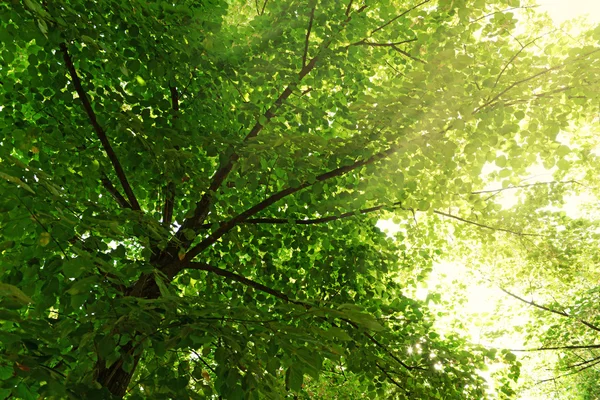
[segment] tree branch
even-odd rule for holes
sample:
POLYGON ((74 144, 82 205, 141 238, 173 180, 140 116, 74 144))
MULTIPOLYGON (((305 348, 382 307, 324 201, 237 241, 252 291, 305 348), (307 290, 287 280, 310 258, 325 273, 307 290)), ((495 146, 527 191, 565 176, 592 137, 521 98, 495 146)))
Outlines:
POLYGON ((556 377, 546 379, 538 381, 536 384, 539 384, 551 381, 556 381, 556 380, 567 376, 576 374, 594 366, 600 364, 600 360, 599 360, 588 365, 587 365, 580 368, 575 371, 572 371, 568 373, 560 375, 556 377))
POLYGON ((107 191, 108 191, 122 208, 132 208, 130 204, 114 186, 108 177, 104 173, 100 180, 107 191))
MULTIPOLYGON (((197 262, 191 262, 186 264, 186 269, 190 269, 201 270, 214 273, 219 276, 226 277, 262 292, 267 293, 286 302, 300 305, 309 310, 314 307, 307 303, 297 300, 291 298, 285 294, 249 279, 243 276, 205 263, 197 262)), ((424 368, 417 366, 409 366, 401 360, 384 345, 367 332, 362 332, 372 343, 381 348, 392 358, 402 366, 408 370, 425 370, 424 368)), ((360 327, 354 322, 344 318, 340 318, 357 330, 360 327)))
POLYGON ((311 9, 309 19, 309 24, 307 30, 305 41, 304 51, 302 59, 302 66, 305 67, 308 53, 309 41, 311 31, 313 23, 315 10, 316 8, 316 2, 311 9))
POLYGON ((431 1, 432 0, 425 0, 406 10, 400 14, 372 31, 370 35, 372 35, 378 31, 384 28, 395 21, 417 8, 431 1))
POLYGON ((473 221, 462 218, 451 214, 436 210, 433 210, 434 213, 440 215, 450 218, 452 218, 462 222, 470 224, 483 228, 496 231, 500 231, 520 236, 527 236, 542 237, 545 235, 538 234, 526 233, 514 231, 508 229, 495 227, 490 226, 473 221))
POLYGON ((473 23, 499 13, 509 12, 510 11, 518 9, 523 9, 534 8, 538 7, 538 5, 535 5, 531 6, 527 6, 513 7, 502 10, 496 11, 485 15, 474 20, 470 21, 470 23, 473 23))
MULTIPOLYGON (((311 225, 325 223, 350 217, 360 214, 364 214, 381 210, 387 207, 385 204, 372 207, 356 211, 351 211, 337 215, 313 219, 297 219, 293 220, 282 218, 251 218, 239 223, 242 224, 287 224, 292 223, 300 225, 311 225)), ((213 224, 203 224, 202 228, 210 228, 213 224)))
POLYGON ((231 279, 262 292, 267 293, 286 302, 301 305, 307 307, 312 307, 308 304, 297 300, 292 299, 285 294, 254 281, 243 276, 205 263, 195 262, 191 262, 186 265, 185 269, 191 269, 211 272, 219 276, 231 279))
MULTIPOLYGON (((208 188, 202 197, 200 201, 196 203, 196 208, 193 217, 185 220, 177 234, 177 240, 184 241, 183 231, 186 229, 197 229, 202 223, 208 214, 209 207, 216 192, 225 180, 233 168, 235 162, 239 159, 239 155, 234 151, 223 165, 216 171, 208 188)), ((276 114, 276 113, 293 92, 293 85, 288 85, 279 96, 274 103, 264 114, 264 124, 258 120, 244 139, 244 142, 258 135, 264 127, 276 114)), ((302 80, 315 66, 319 56, 315 56, 303 67, 298 75, 298 82, 302 80)))
MULTIPOLYGON (((408 370, 425 370, 424 368, 417 366, 410 366, 405 363, 401 360, 395 355, 385 346, 375 339, 372 335, 367 332, 364 332, 365 336, 370 339, 370 341, 377 345, 377 346, 381 348, 391 357, 397 362, 401 365, 408 370)), ((344 320, 349 323, 356 328, 359 328, 356 324, 351 321, 347 320, 344 320)))
POLYGON ((350 0, 346 8, 345 14, 347 18, 349 15, 353 4, 353 0, 350 0))
POLYGON ((103 129, 98 122, 95 112, 93 110, 86 93, 82 86, 80 79, 77 73, 65 43, 61 43, 60 48, 63 54, 63 58, 70 75, 73 84, 85 111, 106 153, 112 164, 116 174, 124 190, 133 210, 140 210, 139 204, 126 177, 125 173, 103 129))
POLYGON ((567 181, 557 181, 543 182, 539 182, 528 184, 514 186, 510 186, 506 188, 486 190, 476 191, 470 193, 473 194, 477 194, 496 193, 501 192, 506 190, 510 190, 535 186, 541 185, 568 184, 572 183, 577 184, 581 184, 574 180, 569 180, 567 181))
POLYGON ((216 373, 215 369, 206 362, 194 349, 191 349, 191 350, 198 359, 210 370, 216 375, 216 373))
POLYGON ((172 222, 174 205, 175 201, 174 202, 176 187, 174 181, 170 181, 165 188, 165 202, 164 206, 163 211, 162 225, 165 227, 169 227, 172 222))
MULTIPOLYGON (((272 218, 268 217, 262 218, 249 218, 239 222, 238 225, 243 224, 286 224, 311 225, 320 224, 347 218, 361 214, 365 214, 382 210, 387 208, 391 210, 398 209, 414 212, 419 210, 415 210, 411 208, 405 208, 401 206, 401 202, 397 202, 390 205, 379 205, 356 211, 351 211, 336 215, 311 219, 302 219, 272 218)), ((462 222, 474 225, 483 228, 496 231, 501 231, 520 236, 544 236, 542 235, 513 231, 503 228, 499 228, 482 224, 456 216, 452 214, 442 212, 434 209, 433 213, 458 220, 462 222)), ((200 227, 207 229, 213 226, 213 224, 204 224, 200 227)), ((220 226, 224 225, 228 222, 221 222, 220 226)))
POLYGON ((360 46, 383 47, 391 47, 416 41, 419 38, 412 38, 414 39, 409 39, 397 42, 387 43, 381 43, 369 42, 364 39, 360 41, 353 43, 348 46, 360 46))
MULTIPOLYGON (((192 217, 185 220, 176 235, 176 240, 187 245, 192 242, 185 238, 184 231, 187 229, 198 230, 205 219, 216 192, 226 179, 233 168, 234 164, 239 158, 239 154, 234 151, 215 173, 209 186, 199 202, 196 203, 196 208, 192 217)), ((243 140, 245 142, 252 138, 256 137, 271 120, 289 97, 300 81, 313 70, 319 59, 320 52, 305 64, 299 72, 297 79, 294 83, 287 86, 275 101, 271 107, 263 114, 262 124, 260 118, 255 124, 243 140)), ((321 45, 321 49, 327 49, 333 41, 333 37, 321 45)), ((350 21, 352 17, 348 16, 342 24, 340 30, 344 28, 350 21)), ((357 10, 357 14, 361 12, 367 7, 366 5, 357 10)))
POLYGON ((535 303, 536 302, 526 300, 512 293, 501 287, 499 287, 503 292, 520 301, 540 309, 549 312, 571 319, 574 319, 589 328, 595 331, 600 332, 600 328, 586 321, 581 319, 573 318, 571 315, 564 311, 555 310, 545 306, 535 303))
MULTIPOLYGON (((497 101, 498 99, 513 88, 520 84, 527 82, 547 73, 560 69, 564 67, 570 63, 565 62, 556 66, 544 69, 537 73, 530 76, 514 82, 491 99, 487 101, 483 104, 475 109, 471 114, 475 114, 497 101)), ((600 48, 589 52, 583 55, 584 56, 577 57, 575 61, 593 54, 600 51, 600 48)))
POLYGON ((349 165, 341 167, 335 169, 317 176, 315 180, 311 182, 305 182, 295 187, 290 187, 272 195, 263 201, 250 208, 226 222, 205 239, 189 251, 182 262, 184 264, 192 259, 214 243, 238 224, 270 206, 282 199, 301 190, 311 186, 316 183, 340 176, 364 166, 368 165, 385 158, 399 150, 401 146, 395 145, 384 151, 376 154, 367 159, 359 161, 349 165))
POLYGON ((584 360, 584 361, 569 365, 566 366, 567 369, 571 369, 583 366, 590 363, 600 360, 600 356, 598 356, 588 360, 584 360))
MULTIPOLYGON (((166 227, 170 226, 172 222, 173 212, 175 199, 176 189, 175 183, 173 181, 169 181, 166 186, 164 191, 165 195, 165 201, 163 211, 162 225, 166 227)), ((174 114, 173 117, 173 121, 177 120, 179 109, 179 96, 176 86, 169 86, 171 97, 172 109, 174 114)))
POLYGON ((407 57, 422 64, 426 64, 426 62, 409 54, 409 53, 401 49, 396 46, 391 46, 393 49, 407 57))
POLYGON ((565 350, 570 350, 591 349, 595 349, 600 348, 600 344, 591 344, 589 345, 570 345, 551 347, 544 347, 529 349, 510 349, 511 352, 527 352, 542 351, 565 350))
POLYGON ((268 0, 265 0, 262 7, 260 14, 261 15, 263 15, 267 4, 268 0))
POLYGON ((396 386, 401 389, 407 394, 410 394, 410 391, 398 383, 387 371, 376 362, 375 364, 378 369, 396 386))
POLYGON ((512 56, 510 60, 506 63, 498 75, 496 79, 494 84, 493 89, 495 89, 501 77, 504 73, 508 67, 519 55, 521 53, 529 46, 534 43, 539 39, 557 30, 555 29, 554 31, 548 32, 537 37, 533 39, 524 45, 521 45, 521 49, 512 56))

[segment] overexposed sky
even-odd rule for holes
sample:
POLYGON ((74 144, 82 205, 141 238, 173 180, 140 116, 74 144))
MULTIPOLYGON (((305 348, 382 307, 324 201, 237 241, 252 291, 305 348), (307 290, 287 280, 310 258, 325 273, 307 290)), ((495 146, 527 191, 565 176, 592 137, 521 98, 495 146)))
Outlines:
POLYGON ((541 9, 549 13, 553 20, 557 23, 583 15, 587 15, 590 21, 596 22, 600 22, 600 0, 536 0, 541 9))

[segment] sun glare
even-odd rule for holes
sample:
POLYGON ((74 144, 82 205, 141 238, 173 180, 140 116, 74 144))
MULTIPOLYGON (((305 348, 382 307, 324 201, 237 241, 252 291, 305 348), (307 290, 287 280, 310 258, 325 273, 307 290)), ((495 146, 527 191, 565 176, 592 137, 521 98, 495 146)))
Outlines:
MULTIPOLYGON (((464 317, 466 332, 475 343, 498 348, 515 348, 524 347, 524 339, 520 337, 515 337, 516 333, 499 337, 492 343, 486 342, 483 334, 485 329, 477 323, 467 321, 477 321, 479 316, 493 315, 497 312, 499 304, 503 303, 505 308, 520 306, 499 289, 482 283, 478 283, 468 267, 442 260, 435 264, 432 272, 425 286, 421 286, 415 289, 413 296, 420 300, 426 301, 430 292, 442 289, 451 290, 455 287, 454 283, 458 281, 468 285, 464 293, 459 294, 464 300, 461 306, 464 317)), ((571 19, 584 16, 591 22, 600 23, 600 0, 539 0, 537 3, 543 11, 547 12, 557 25, 571 19)), ((580 217, 585 211, 584 204, 589 204, 594 200, 584 195, 566 197, 563 209, 571 218, 580 217)), ((529 176, 523 184, 553 181, 553 170, 549 170, 539 165, 528 170, 529 176)), ((519 198, 514 190, 508 190, 503 192, 496 198, 504 208, 508 209, 518 204, 519 198)), ((385 231, 388 236, 393 238, 399 230, 399 226, 395 224, 390 220, 379 220, 376 226, 385 231)), ((499 328, 509 328, 526 324, 528 317, 524 315, 507 321, 496 320, 499 328)), ((542 400, 534 394, 521 393, 518 400, 542 400)), ((495 170, 496 166, 490 164, 489 168, 484 168, 482 175, 484 177, 495 170)), ((500 183, 496 182, 483 189, 498 189, 500 183)), ((449 327, 453 322, 441 320, 440 323, 447 323, 449 327)), ((452 297, 451 293, 446 292, 445 296, 452 297)), ((489 373, 485 373, 486 379, 489 379, 489 373)))

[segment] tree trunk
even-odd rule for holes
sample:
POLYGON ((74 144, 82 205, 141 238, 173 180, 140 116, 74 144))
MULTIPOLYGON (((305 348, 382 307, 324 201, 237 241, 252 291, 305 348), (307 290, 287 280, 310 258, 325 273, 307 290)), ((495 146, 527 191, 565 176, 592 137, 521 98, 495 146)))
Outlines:
MULTIPOLYGON (((99 360, 96 366, 97 376, 96 380, 99 383, 110 391, 112 395, 118 398, 123 398, 127 391, 130 382, 139 360, 142 354, 134 355, 134 363, 129 373, 123 369, 123 359, 121 358, 113 363, 110 367, 106 368, 104 360, 99 360)), ((121 350, 126 353, 133 350, 133 347, 131 343, 127 343, 121 350)))
MULTIPOLYGON (((123 369, 124 360, 122 356, 107 368, 105 364, 105 360, 99 359, 96 364, 95 371, 96 381, 103 387, 108 389, 112 395, 118 398, 123 398, 127 392, 132 377, 143 354, 143 351, 135 355, 135 349, 140 343, 129 342, 120 348, 121 354, 130 354, 133 358, 133 365, 129 373, 123 369)), ((141 276, 138 282, 125 294, 131 296, 149 299, 156 299, 161 295, 153 276, 148 274, 141 276)))

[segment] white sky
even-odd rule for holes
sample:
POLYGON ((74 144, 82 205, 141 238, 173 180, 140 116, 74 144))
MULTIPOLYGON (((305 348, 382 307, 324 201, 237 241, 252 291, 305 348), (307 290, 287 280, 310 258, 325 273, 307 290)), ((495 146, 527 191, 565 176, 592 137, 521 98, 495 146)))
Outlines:
POLYGON ((591 22, 600 22, 600 0, 536 0, 541 9, 549 13, 555 23, 560 23, 570 19, 584 15, 587 15, 591 22))

